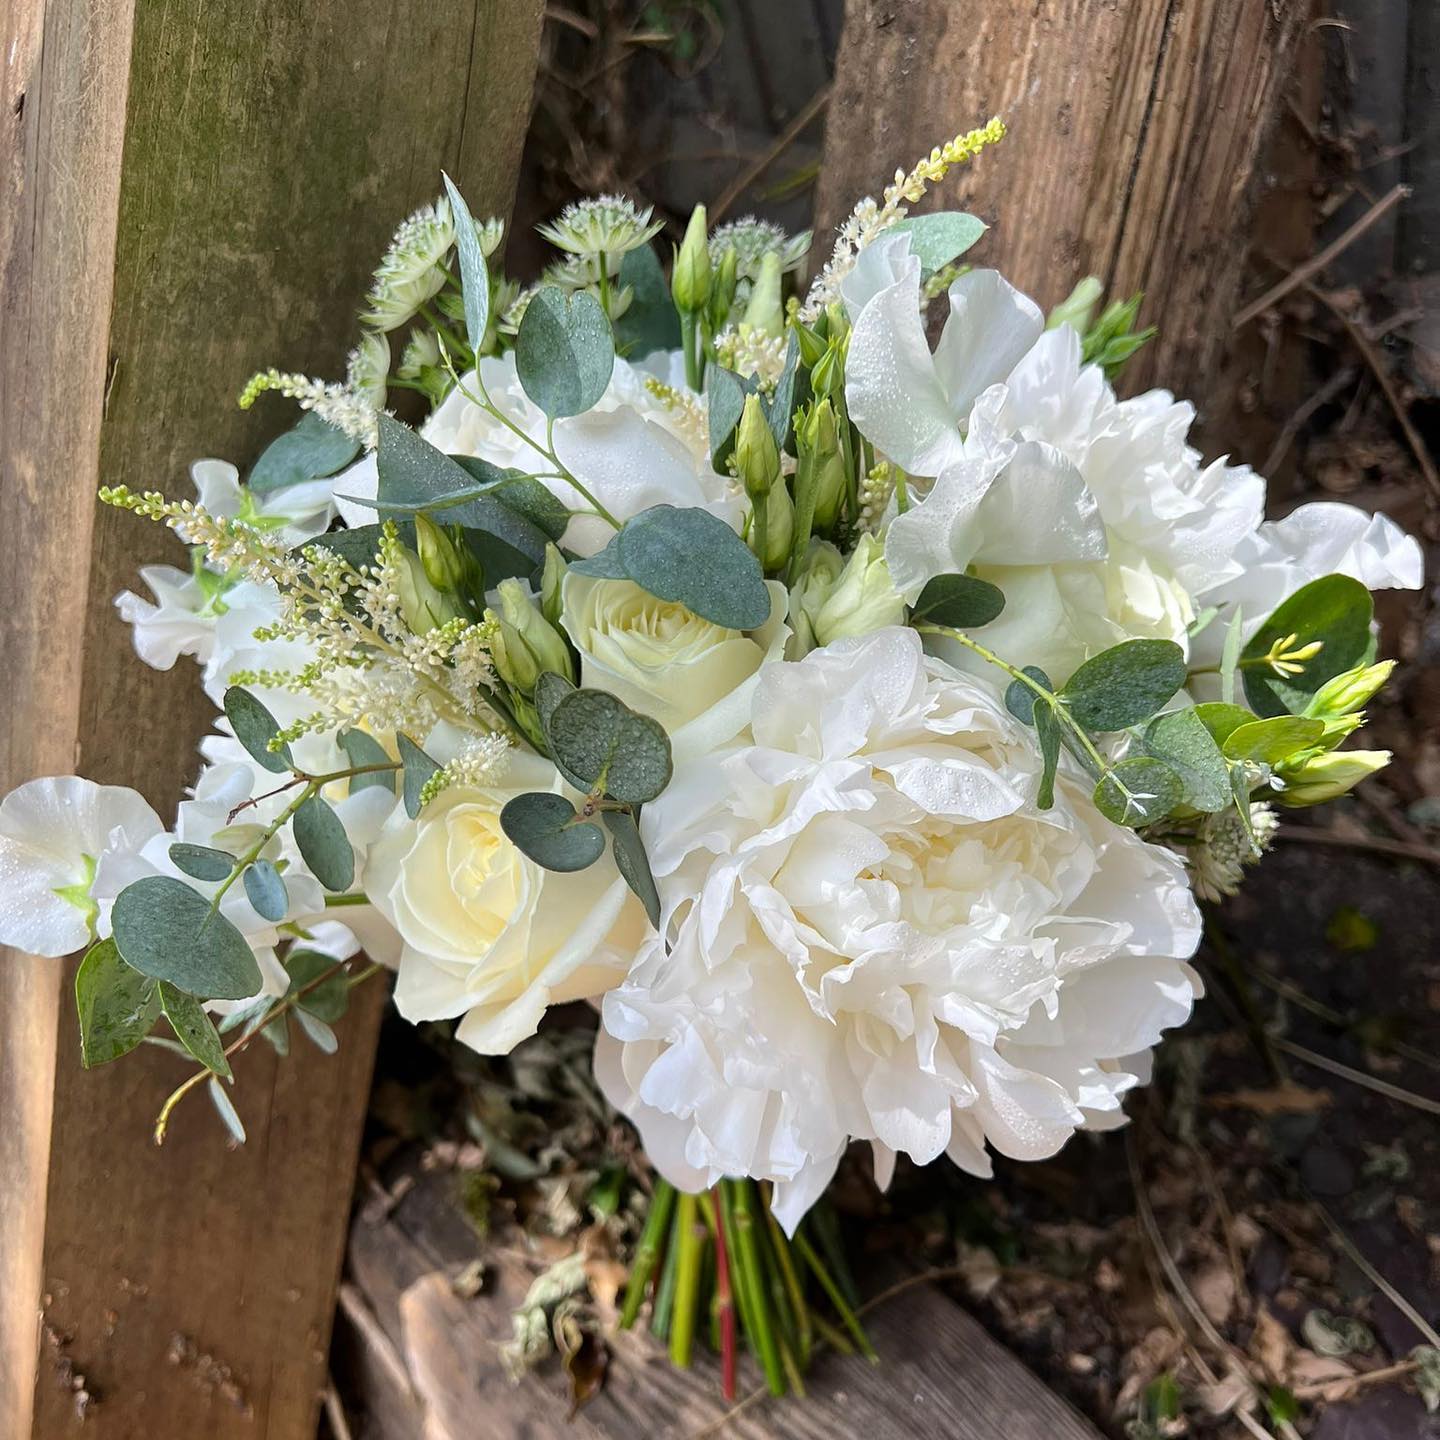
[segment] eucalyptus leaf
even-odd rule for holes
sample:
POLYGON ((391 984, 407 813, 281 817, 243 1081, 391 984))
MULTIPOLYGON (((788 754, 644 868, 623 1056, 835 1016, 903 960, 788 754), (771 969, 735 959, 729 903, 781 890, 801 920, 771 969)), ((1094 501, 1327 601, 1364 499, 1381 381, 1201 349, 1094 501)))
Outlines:
POLYGON ((1220 665, 1221 702, 1234 706, 1236 699, 1236 682, 1240 654, 1243 642, 1243 608, 1237 605, 1226 630, 1220 665))
MULTIPOLYGON (((1004 696, 1006 707, 1013 716, 1027 726, 1034 726, 1036 709, 1039 698, 1034 690, 1019 679, 1010 681, 1004 696)), ((1036 666, 1024 666, 1021 671, 1045 690, 1052 693, 1054 688, 1046 672, 1036 666)), ((1042 701, 1043 708, 1051 708, 1042 701)))
POLYGON ((1323 720, 1284 715, 1255 720, 1237 727, 1226 737, 1222 747, 1225 758, 1236 761, 1246 760, 1274 766, 1281 764, 1291 756, 1320 744, 1326 729, 1323 720))
POLYGON ((595 297, 585 290, 568 294, 556 285, 541 285, 528 302, 517 335, 515 351, 517 373, 526 395, 552 420, 585 413, 597 403, 609 385, 615 359, 614 340, 606 314, 595 297))
POLYGON ((957 629, 979 628, 993 621, 1004 610, 1005 598, 999 587, 976 577, 956 573, 936 576, 926 583, 913 607, 912 623, 929 623, 957 629))
POLYGON ((282 876, 274 864, 268 860, 258 858, 243 871, 242 879, 247 897, 255 911, 264 919, 277 923, 284 919, 289 905, 288 893, 282 876))
POLYGON ((1164 761, 1181 778, 1185 803, 1205 813, 1216 813, 1227 808, 1232 799, 1228 768, 1215 739, 1193 706, 1158 716, 1147 729, 1144 744, 1151 755, 1164 761))
POLYGON ((640 899, 653 926, 659 927, 661 915, 660 898, 635 817, 628 811, 607 810, 601 813, 604 824, 612 834, 614 856, 620 873, 633 893, 640 899))
POLYGON ((1054 806, 1054 787, 1058 766, 1061 739, 1060 726, 1054 708, 1046 703, 1034 707, 1034 719, 1043 765, 1041 780, 1037 790, 1036 802, 1039 809, 1048 810, 1054 806))
POLYGON ((891 227, 889 234, 909 233, 912 253, 920 258, 922 271, 929 274, 942 269, 956 260, 976 243, 989 228, 977 217, 963 212, 945 211, 910 216, 891 227))
POLYGON ((162 980, 157 987, 162 1008, 178 1039, 190 1055, 213 1073, 225 1078, 231 1078, 231 1068, 215 1026, 207 1014, 200 1000, 162 980))
POLYGON ((336 1022, 346 1013, 349 1004, 350 978, 333 955, 302 947, 292 947, 285 960, 285 967, 290 978, 290 992, 300 996, 296 1003, 299 1008, 328 1023, 336 1022))
MULTIPOLYGON (((378 741, 365 731, 350 729, 340 733, 336 738, 352 767, 391 764, 393 759, 378 741)), ((368 788, 383 788, 394 794, 397 772, 393 770, 378 770, 351 776, 348 783, 350 795, 368 788)))
POLYGON ((291 820, 292 833, 305 863, 323 887, 333 892, 343 892, 349 889, 354 879, 354 851, 343 824, 328 803, 316 793, 301 805, 291 820))
POLYGON ((289 1033, 289 1017, 288 1012, 280 1015, 260 1029, 260 1036, 275 1050, 276 1054, 282 1058, 288 1057, 290 1052, 289 1033))
POLYGON ((223 881, 228 877, 235 864, 235 857, 220 849, 181 842, 173 842, 168 849, 169 857, 178 869, 193 878, 208 882, 223 881))
POLYGON ((762 405, 778 450, 784 450, 791 435, 797 378, 799 371, 799 344, 793 330, 789 338, 781 373, 772 395, 767 398, 762 391, 762 405))
POLYGON ((311 480, 332 476, 355 460, 361 450, 361 442, 354 439, 312 411, 305 413, 293 428, 277 437, 262 453, 251 470, 247 482, 250 491, 257 496, 271 494, 311 480))
POLYGON ((494 472, 479 493, 498 502, 530 522, 557 543, 568 526, 571 516, 570 508, 536 477, 514 469, 500 470, 477 457, 454 455, 453 459, 479 480, 483 472, 494 472))
POLYGON ((220 1082, 213 1075, 207 1082, 207 1090, 213 1105, 229 1133, 237 1144, 245 1145, 247 1138, 246 1131, 234 1106, 220 1082))
POLYGON ((581 689, 561 699, 551 712, 546 730, 556 761, 582 780, 586 788, 602 785, 606 793, 623 803, 637 804, 653 799, 668 785, 673 770, 669 738, 657 721, 633 711, 608 692, 581 689))
POLYGON ((338 1039, 329 1024, 312 1013, 298 1007, 292 1013, 296 1022, 309 1039, 325 1054, 332 1055, 338 1051, 338 1039))
POLYGON ((530 792, 512 798, 502 809, 500 819, 505 834, 521 851, 545 869, 564 873, 584 869, 600 858, 605 848, 604 832, 592 822, 580 820, 571 802, 563 796, 547 792, 530 792))
POLYGON ((148 876, 132 883, 119 893, 112 912, 114 939, 124 960, 134 969, 204 999, 247 999, 262 989, 262 975, 249 945, 239 930, 192 888, 174 877, 148 876))
POLYGON ((1074 672, 1060 693, 1072 716, 1086 731, 1118 731, 1148 720, 1183 686, 1186 676, 1186 662, 1182 647, 1168 640, 1136 639, 1117 644, 1086 661, 1074 672))
POLYGON ((1254 721, 1257 717, 1250 711, 1240 706, 1219 702, 1206 702, 1194 707, 1196 714, 1217 744, 1222 747, 1230 734, 1238 727, 1254 721))
POLYGON ((1156 822, 1184 801, 1184 786, 1178 774, 1161 760, 1146 755, 1123 760, 1100 779, 1094 794, 1095 804, 1102 814, 1116 823, 1135 828, 1156 822))
POLYGON ((557 705, 568 695, 575 693, 576 687, 568 679, 554 672, 542 672, 537 681, 534 700, 538 718, 549 749, 551 758, 564 779, 575 788, 583 792, 590 788, 590 782, 571 770, 557 754, 549 730, 551 717, 557 705))
POLYGON ((75 977, 75 994, 80 1026, 82 1063, 86 1069, 115 1060, 135 1049, 148 1034, 161 1010, 156 981, 131 968, 122 958, 113 938, 97 941, 86 954, 75 977))
POLYGON ((269 743, 279 732, 278 724, 265 706, 248 691, 238 686, 231 686, 225 692, 223 706, 236 736, 249 754, 266 770, 278 774, 290 771, 293 762, 288 744, 281 745, 277 751, 270 751, 269 743))
POLYGON ((490 303, 490 282, 486 260, 478 238, 475 222, 458 189, 447 174, 442 171, 442 180, 450 202, 456 237, 456 248, 462 288, 467 335, 472 352, 478 357, 483 348, 489 321, 490 303))
POLYGON ((617 345, 628 358, 638 361, 656 351, 679 349, 681 344, 679 319, 660 261, 651 245, 647 244, 626 253, 619 269, 618 284, 632 291, 630 304, 614 323, 617 345))
POLYGON ((712 464, 717 473, 724 473, 747 396, 758 391, 758 384, 753 378, 743 377, 716 364, 707 370, 706 389, 708 405, 708 430, 712 464))
POLYGON ((1247 700, 1259 716, 1268 717, 1302 713, 1315 691, 1326 681, 1373 658, 1373 602, 1365 585, 1347 576, 1334 573, 1304 585, 1277 608, 1243 648, 1240 665, 1247 700), (1301 662, 1300 674, 1281 675, 1262 661, 1275 643, 1294 636, 1288 651, 1319 642, 1319 652, 1301 662))
POLYGON ((427 781, 442 768, 407 736, 397 731, 396 736, 398 750, 403 766, 403 799, 407 816, 412 819, 418 817, 421 807, 421 794, 427 781))

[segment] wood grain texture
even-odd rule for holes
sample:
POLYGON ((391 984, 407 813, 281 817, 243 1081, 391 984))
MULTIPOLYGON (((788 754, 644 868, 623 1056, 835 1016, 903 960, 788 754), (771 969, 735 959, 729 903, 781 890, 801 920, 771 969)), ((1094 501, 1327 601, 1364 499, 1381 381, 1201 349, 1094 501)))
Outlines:
MULTIPOLYGON (((512 1387, 500 1364, 495 1347, 511 1335, 510 1316, 534 1275, 509 1244, 485 1250, 485 1289, 472 1300, 457 1296, 450 1281, 482 1251, 454 1201, 452 1177, 428 1175, 378 1225, 358 1217, 352 1229, 349 1260, 354 1299, 339 1321, 345 1350, 359 1361, 348 1373, 365 1387, 363 1433, 372 1440, 467 1440, 479 1433, 533 1440, 627 1440, 637 1436, 691 1437, 718 1423, 724 1414, 716 1363, 702 1345, 691 1372, 675 1370, 658 1344, 642 1334, 616 1335, 606 1383, 599 1396, 569 1420, 568 1383, 557 1362, 545 1365, 512 1387)), ((961 1309, 931 1286, 917 1286, 877 1309, 867 1324, 883 1364, 833 1356, 816 1361, 803 1403, 767 1400, 740 1413, 720 1432, 731 1440, 829 1440, 838 1435, 897 1440, 1099 1440, 1096 1432, 961 1309)), ((741 1371, 742 1396, 762 1382, 748 1361, 741 1371)))
MULTIPOLYGON (((478 213, 507 210, 528 110, 541 10, 540 0, 264 0, 242 7, 178 0, 12 0, 6 9, 0 253, 5 279, 0 526, 12 543, 0 581, 0 638, 8 691, 4 783, 75 768, 101 781, 135 785, 166 815, 196 768, 195 743, 213 718, 188 662, 161 676, 137 662, 111 602, 144 561, 184 559, 164 532, 93 504, 101 479, 187 493, 187 461, 205 453, 247 462, 294 414, 277 401, 246 417, 233 404, 243 380, 264 364, 337 374, 367 276, 396 221, 438 189, 440 168, 450 169, 478 213)), ((158 1103, 184 1073, 177 1058, 149 1049, 94 1075, 81 1071, 68 983, 74 966, 9 960, 0 975, 0 1436, 28 1437, 31 1386, 36 1437, 70 1435, 75 1424, 66 1366, 82 1374, 93 1397, 84 1431, 103 1440, 253 1437, 300 1440, 313 1433, 383 986, 370 990, 343 1024, 339 1058, 303 1052, 282 1066, 256 1049, 242 1058, 236 1098, 251 1144, 231 1152, 203 1099, 185 1107, 163 1152, 147 1144, 158 1103), (41 1293, 53 1336, 35 1367, 41 1293)))
POLYGON ((1097 274, 1116 296, 1144 290, 1162 333, 1126 371, 1127 388, 1142 388, 1159 377, 1181 393, 1202 382, 1224 345, 1241 275, 1249 215, 1264 179, 1258 160, 1310 8, 1307 0, 848 0, 817 207, 817 236, 826 236, 862 194, 877 194, 893 173, 950 136, 1000 114, 1010 128, 1006 142, 948 180, 928 206, 971 209, 996 227, 972 257, 1001 270, 1048 308, 1086 274, 1097 274))

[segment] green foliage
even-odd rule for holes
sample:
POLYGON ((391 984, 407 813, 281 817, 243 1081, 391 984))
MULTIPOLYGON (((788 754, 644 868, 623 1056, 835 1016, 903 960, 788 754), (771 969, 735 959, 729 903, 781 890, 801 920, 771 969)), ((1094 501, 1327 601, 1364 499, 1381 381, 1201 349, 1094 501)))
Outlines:
POLYGON ((233 1104, 218 1080, 213 1075, 207 1082, 207 1091, 215 1108, 227 1130, 237 1144, 245 1145, 247 1138, 245 1129, 233 1104))
POLYGON ((427 782, 442 767, 407 736, 397 731, 396 741, 403 768, 403 801, 407 816, 413 820, 419 815, 421 807, 421 794, 427 782))
MULTIPOLYGON (((569 508, 538 479, 517 470, 502 470, 477 457, 455 455, 450 458, 484 483, 471 497, 487 496, 524 518, 554 541, 561 540, 572 516, 569 508)), ((460 523, 473 523, 460 516, 460 523)))
POLYGON ((925 585, 913 607, 912 620, 916 623, 931 623, 959 629, 979 628, 993 621, 1004 609, 1005 597, 998 587, 986 581, 964 574, 947 574, 934 577, 925 585))
POLYGON ((92 946, 81 963, 74 982, 80 1028, 82 1063, 87 1069, 118 1059, 138 1046, 151 1029, 161 1010, 156 981, 131 968, 121 957, 114 940, 106 938, 92 946))
POLYGON ((264 919, 277 923, 284 919, 289 903, 287 890, 282 876, 274 864, 267 859, 257 859, 245 869, 242 878, 247 897, 255 911, 264 919))
POLYGON ((1195 713, 1217 744, 1223 747, 1229 736, 1239 727, 1254 721, 1256 717, 1252 712, 1240 706, 1218 702, 1208 702, 1194 707, 1195 713))
POLYGON ((181 842, 175 842, 170 845, 168 852, 170 860, 185 874, 205 882, 218 882, 226 879, 234 867, 235 857, 224 850, 181 842))
POLYGON ((585 413, 595 405, 608 387, 615 359, 614 341, 608 320, 598 300, 586 290, 567 295, 558 285, 541 285, 528 303, 517 334, 515 353, 517 372, 525 393, 551 420, 585 413))
POLYGON ((620 873, 634 894, 640 899, 653 926, 658 929, 661 915, 660 898, 635 817, 628 811, 607 810, 602 812, 602 818, 612 837, 614 857, 620 873))
POLYGON ((295 1002, 298 1008, 329 1024, 342 1018, 349 1006, 350 979, 332 955, 302 947, 292 947, 284 963, 290 978, 291 993, 306 992, 295 1002))
POLYGON ((1042 810, 1052 809, 1054 802, 1054 785, 1058 767, 1061 739, 1060 725, 1054 708, 1047 704, 1041 704, 1034 710, 1034 721, 1043 764, 1041 780, 1037 790, 1037 806, 1042 810))
POLYGON ((329 477, 350 464, 360 452, 361 444, 313 412, 306 412, 295 426, 275 439, 262 453, 248 476, 247 483, 251 492, 258 496, 274 493, 313 479, 329 477))
POLYGON ((333 892, 345 892, 354 880, 354 852, 342 822, 327 802, 317 794, 313 794, 296 811, 291 822, 294 839, 307 866, 324 887, 333 892))
MULTIPOLYGON (((352 729, 340 732, 336 739, 353 768, 391 763, 391 757, 376 739, 364 731, 352 729)), ((352 776, 349 781, 350 794, 372 787, 385 788, 393 794, 396 782, 396 772, 383 770, 352 776)))
POLYGON ((563 873, 584 869, 599 859, 605 848, 605 838, 601 829, 592 822, 580 818, 571 802, 563 796, 546 792, 531 792, 514 797, 503 807, 500 818, 505 835, 527 856, 546 869, 563 873))
POLYGON ((1184 803, 1199 811, 1213 814, 1225 809, 1233 802, 1228 769, 1220 748, 1194 707, 1187 707, 1155 718, 1145 732, 1145 746, 1150 755, 1165 762, 1180 778, 1184 792, 1184 803))
POLYGON ((751 377, 743 377, 716 364, 709 369, 707 378, 708 428, 712 464, 717 473, 724 473, 734 442, 746 399, 749 395, 758 393, 758 383, 751 377))
POLYGON ((238 739, 250 755, 265 769, 276 774, 288 772, 293 764, 288 743, 273 751, 268 746, 278 734, 279 726, 266 707, 249 692, 238 686, 230 686, 224 696, 224 709, 238 739))
POLYGON ((162 980, 157 987, 161 1006, 177 1038, 191 1056, 213 1073, 230 1079, 231 1069, 218 1033, 199 999, 162 980))
POLYGON ((1142 330, 1134 329, 1143 295, 1137 294, 1124 301, 1112 302, 1082 337, 1082 363, 1100 365, 1108 378, 1113 381, 1130 358, 1158 332, 1153 325, 1142 330))
POLYGON ((1275 767, 1302 751, 1313 748, 1323 737, 1325 728, 1323 721, 1292 716, 1279 716, 1249 722, 1238 726, 1228 734, 1221 747, 1225 756, 1229 760, 1249 760, 1275 767))
POLYGON ((474 220, 459 191, 448 175, 442 171, 442 178, 451 206, 456 238, 456 250, 462 288, 467 335, 472 352, 477 356, 482 353, 489 321, 490 303, 490 281, 485 256, 478 237, 474 220))
POLYGON ((635 359, 642 359, 655 351, 678 349, 681 343, 679 319, 659 260, 652 246, 647 244, 627 252, 622 260, 618 278, 620 286, 630 288, 632 300, 624 313, 614 323, 616 341, 623 353, 635 359))
POLYGON ((131 884, 117 896, 112 915, 114 938, 123 959, 135 970, 204 999, 245 999, 261 990, 262 976, 251 949, 238 929, 186 883, 172 877, 148 876, 131 884))
POLYGON ((952 263, 979 241, 989 227, 977 217, 963 212, 945 211, 910 216, 891 227, 890 234, 907 233, 911 236, 911 251, 920 258, 923 273, 929 275, 952 263))
POLYGON ((1187 675, 1184 651, 1172 641, 1141 639, 1126 641, 1096 655, 1080 666, 1059 693, 1074 719, 1088 731, 1101 732, 1119 731, 1148 720, 1181 688, 1187 675))
POLYGON ((1373 659, 1374 640, 1372 634, 1373 602, 1364 584, 1337 573, 1309 583, 1286 599, 1271 615, 1241 651, 1240 665, 1246 696, 1257 714, 1268 717, 1302 713, 1317 690, 1327 681, 1373 659), (1318 644, 1318 651, 1287 666, 1283 656, 1318 644), (1265 658, 1274 652, 1280 655, 1279 669, 1265 658), (1279 673, 1291 668, 1299 673, 1279 673))
POLYGON ((597 788, 624 804, 640 804, 657 797, 669 782, 672 771, 670 744, 663 727, 649 717, 638 714, 607 692, 581 689, 564 696, 550 711, 544 730, 557 763, 582 782, 581 789, 597 788))
POLYGON ((1162 818, 1183 801, 1185 792, 1181 779, 1168 765, 1153 757, 1141 756, 1123 760, 1102 776, 1095 789, 1094 800, 1101 813, 1116 823, 1136 828, 1153 823, 1162 818))
MULTIPOLYGON (((1009 712, 1028 727, 1036 724, 1034 717, 1038 698, 1034 690, 1019 680, 1012 680, 1006 689, 1004 699, 1009 712)), ((1046 691, 1053 691, 1053 685, 1045 671, 1036 666, 1024 666, 1022 672, 1046 691)))

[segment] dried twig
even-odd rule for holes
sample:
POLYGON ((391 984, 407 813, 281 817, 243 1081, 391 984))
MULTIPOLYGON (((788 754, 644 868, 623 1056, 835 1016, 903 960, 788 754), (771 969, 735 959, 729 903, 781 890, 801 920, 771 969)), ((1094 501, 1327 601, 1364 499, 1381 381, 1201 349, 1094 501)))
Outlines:
POLYGON ((323 1397, 324 1412, 329 1423, 333 1440, 353 1440, 353 1433, 349 1425, 333 1378, 328 1378, 323 1397))
POLYGON ((769 148, 736 176, 708 209, 707 213, 710 224, 717 223, 750 185, 768 170, 771 166, 825 108, 829 101, 834 86, 828 82, 816 92, 769 148))
POLYGON ((1335 1241, 1348 1257, 1377 1288, 1415 1327, 1430 1346, 1440 1349, 1440 1334, 1425 1318, 1378 1270, 1359 1249, 1321 1203, 1311 1194, 1309 1198, 1335 1241))
POLYGON ((1261 473, 1268 476, 1274 474, 1296 436, 1313 415, 1342 392, 1356 379, 1357 372, 1354 366, 1346 366, 1339 370, 1293 412, 1280 431, 1270 452, 1261 468, 1261 473))
POLYGON ((1343 232, 1337 239, 1292 271, 1269 290, 1238 312, 1232 322, 1232 330, 1241 328, 1322 270, 1398 203, 1411 194, 1410 187, 1397 185, 1343 232))
POLYGON ((1440 1115, 1440 1102, 1395 1085, 1303 1047, 1285 1038, 1271 1034, 1269 1038, 1271 1044, 1304 1063, 1396 1101, 1431 1114, 1440 1115))
POLYGON ((1362 850, 1377 854, 1414 860, 1440 868, 1440 852, 1429 846, 1367 835, 1353 836, 1318 827, 1295 827, 1283 826, 1275 833, 1275 838, 1282 841, 1362 850))

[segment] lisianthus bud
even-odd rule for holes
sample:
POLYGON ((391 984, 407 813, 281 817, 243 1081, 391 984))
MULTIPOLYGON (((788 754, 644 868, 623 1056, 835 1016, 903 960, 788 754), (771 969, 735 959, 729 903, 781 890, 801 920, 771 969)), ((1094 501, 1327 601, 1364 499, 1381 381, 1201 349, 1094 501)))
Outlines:
POLYGON ((567 567, 566 563, 557 546, 550 542, 546 547, 541 584, 541 608, 544 619, 553 626, 559 626, 563 606, 561 587, 567 567))
POLYGON ((453 541, 424 514, 417 514, 414 519, 418 555, 427 579, 439 589, 453 591, 458 589, 463 577, 464 566, 457 548, 453 541))
POLYGON ((425 634, 462 614, 461 608, 451 594, 432 583, 420 557, 397 543, 390 554, 395 575, 401 615, 408 627, 416 634, 425 634))
POLYGON ((1326 802, 1346 793, 1362 780, 1384 768, 1390 762, 1390 751, 1346 750, 1317 753, 1295 767, 1282 767, 1279 774, 1286 788, 1274 796, 1279 803, 1292 807, 1301 807, 1326 802))
POLYGON ((1323 743, 1335 744, 1359 727, 1363 722, 1363 708, 1387 680, 1396 663, 1392 659, 1367 666, 1360 666, 1336 676, 1324 683, 1315 693, 1303 712, 1306 717, 1323 719, 1326 727, 1323 743))
POLYGON ((779 451, 759 396, 751 393, 746 399, 737 431, 734 454, 737 473, 752 501, 757 502, 770 491, 780 475, 779 451))
POLYGON ((759 557, 767 573, 780 570, 788 560, 794 540, 795 513, 794 505, 787 486, 782 483, 776 485, 764 496, 755 501, 757 516, 762 506, 765 516, 764 539, 764 553, 759 557))
POLYGON ((1046 322, 1046 330, 1052 330, 1067 323, 1078 333, 1083 336, 1088 330, 1094 310, 1103 292, 1103 284, 1097 277, 1087 276, 1078 283, 1067 298, 1051 311, 1046 322))
POLYGON ((772 336, 781 336, 784 326, 784 316, 781 289, 781 263, 779 253, 769 252, 762 257, 757 277, 754 281, 743 321, 753 329, 772 336))
POLYGON ((498 673, 514 688, 526 694, 532 692, 541 672, 554 672, 573 682, 575 677, 569 650, 563 638, 533 604, 524 585, 516 578, 501 581, 498 590, 502 613, 497 619, 498 633, 492 645, 492 653, 498 673))
POLYGON ((861 535, 839 579, 815 617, 813 626, 817 642, 822 646, 843 638, 862 635, 887 626, 903 624, 905 614, 904 601, 893 584, 880 539, 869 531, 861 535))
POLYGON ((672 295, 676 305, 682 312, 696 313, 703 309, 710 297, 712 274, 706 230, 706 211, 704 205, 697 205, 693 211, 681 246, 676 256, 672 276, 672 295))
POLYGON ((816 531, 825 531, 834 525, 846 487, 845 461, 840 451, 837 422, 833 406, 827 398, 815 406, 808 429, 807 439, 814 458, 815 507, 813 524, 816 531))
POLYGON ((816 397, 827 398, 843 395, 845 386, 845 357, 846 345, 844 341, 831 340, 811 371, 811 388, 816 397))
POLYGON ((717 334, 725 328, 734 302, 738 284, 738 253, 734 247, 729 247, 724 253, 714 273, 709 303, 709 320, 712 333, 717 334))
POLYGON ((800 660, 816 647, 815 620, 832 592, 844 568, 844 558, 835 546, 822 540, 812 539, 790 592, 788 611, 793 634, 786 647, 786 660, 800 660))

